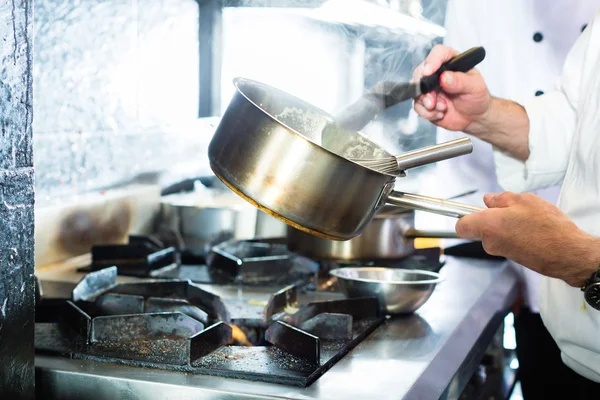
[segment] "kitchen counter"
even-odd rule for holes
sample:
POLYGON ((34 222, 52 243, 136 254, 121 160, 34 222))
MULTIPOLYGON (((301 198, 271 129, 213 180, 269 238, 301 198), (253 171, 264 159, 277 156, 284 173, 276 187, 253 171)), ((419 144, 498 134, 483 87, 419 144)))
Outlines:
POLYGON ((195 375, 36 355, 36 390, 45 398, 76 399, 237 399, 241 398, 270 399, 422 399, 455 398, 462 392, 516 297, 518 289, 517 277, 506 262, 447 257, 446 264, 441 272, 445 279, 436 289, 427 303, 412 316, 389 319, 366 339, 314 383, 306 388, 201 375, 195 375))

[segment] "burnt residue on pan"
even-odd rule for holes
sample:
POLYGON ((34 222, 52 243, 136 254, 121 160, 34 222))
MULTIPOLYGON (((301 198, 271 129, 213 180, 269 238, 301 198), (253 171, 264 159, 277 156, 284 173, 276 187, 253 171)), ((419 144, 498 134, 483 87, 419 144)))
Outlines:
POLYGON ((242 198, 262 211, 287 224, 295 228, 313 235, 320 237, 331 240, 345 240, 348 238, 344 238, 328 235, 300 225, 265 207, 260 204, 249 197, 239 190, 233 185, 228 182, 228 181, 218 174, 212 170, 218 178, 231 190, 242 198))

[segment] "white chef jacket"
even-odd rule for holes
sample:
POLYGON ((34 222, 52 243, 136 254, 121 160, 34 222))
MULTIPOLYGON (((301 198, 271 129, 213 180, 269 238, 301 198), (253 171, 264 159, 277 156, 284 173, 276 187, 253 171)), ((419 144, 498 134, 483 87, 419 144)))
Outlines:
MULTIPOLYGON (((521 192, 554 185, 562 184, 557 206, 576 223, 579 228, 595 236, 600 236, 600 11, 573 46, 567 58, 556 90, 523 103, 530 120, 529 142, 530 156, 526 162, 520 162, 495 149, 494 154, 500 184, 508 189, 521 192)), ((562 351, 563 361, 576 372, 596 382, 600 382, 600 312, 586 305, 582 291, 556 279, 543 277, 540 290, 540 312, 546 326, 562 351)))
MULTIPOLYGON (((553 89, 562 69, 565 58, 585 26, 593 17, 600 4, 600 0, 449 0, 447 4, 445 44, 462 52, 474 46, 485 46, 487 58, 477 67, 483 75, 491 93, 495 96, 521 102, 553 89)), ((473 188, 478 188, 482 192, 467 201, 472 204, 479 202, 482 206, 482 193, 505 191, 497 182, 491 144, 472 137, 474 149, 472 154, 446 161, 437 165, 434 181, 452 183, 455 193, 473 188)), ((539 312, 538 300, 540 281, 540 274, 511 262, 525 286, 525 304, 534 312, 539 312)), ((559 187, 536 190, 536 194, 553 203, 557 200, 559 187)), ((437 141, 442 142, 466 136, 462 133, 438 129, 437 141)), ((454 229, 455 220, 440 218, 436 225, 443 224, 446 229, 454 229)), ((445 241, 447 245, 457 241, 445 241)))

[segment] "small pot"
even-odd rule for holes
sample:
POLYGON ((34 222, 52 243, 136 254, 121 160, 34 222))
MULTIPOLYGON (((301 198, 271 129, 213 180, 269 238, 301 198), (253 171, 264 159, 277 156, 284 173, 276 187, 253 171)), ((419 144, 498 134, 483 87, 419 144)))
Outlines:
POLYGON ((236 204, 230 204, 222 206, 204 206, 198 202, 198 195, 191 192, 180 194, 164 196, 161 202, 161 227, 163 231, 168 230, 177 234, 181 241, 181 249, 197 256, 206 256, 213 246, 231 239, 252 239, 255 234, 257 215, 257 210, 235 196, 236 204))
POLYGON ((361 235, 346 241, 336 241, 322 238, 291 227, 287 227, 287 245, 289 250, 316 260, 329 261, 360 261, 397 260, 412 254, 415 250, 414 241, 415 237, 428 238, 458 238, 455 232, 422 231, 414 229, 415 215, 414 210, 400 210, 396 208, 395 212, 377 213, 361 235))

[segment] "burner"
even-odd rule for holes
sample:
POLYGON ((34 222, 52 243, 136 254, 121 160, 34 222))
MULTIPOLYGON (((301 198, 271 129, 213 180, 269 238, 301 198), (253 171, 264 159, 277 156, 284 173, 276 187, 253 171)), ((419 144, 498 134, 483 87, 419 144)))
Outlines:
POLYGON ((120 244, 96 245, 92 247, 92 263, 89 267, 78 268, 80 272, 98 271, 103 268, 114 266, 118 267, 118 274, 125 276, 146 277, 158 279, 171 279, 190 280, 197 283, 223 284, 239 284, 247 286, 267 285, 286 285, 302 283, 309 284, 319 268, 319 264, 290 252, 284 244, 267 240, 228 241, 214 247, 206 259, 186 252, 181 253, 173 247, 164 248, 161 242, 152 237, 130 236, 128 244, 120 244))
POLYGON ((129 240, 128 244, 106 244, 93 246, 91 250, 92 256, 92 263, 90 267, 80 268, 79 271, 95 271, 112 266, 118 266, 119 275, 135 276, 138 277, 152 277, 157 276, 177 267, 180 263, 180 256, 174 247, 170 247, 164 248, 162 244, 157 240, 150 237, 138 236, 129 236, 129 240))
POLYGON ((273 244, 264 242, 238 241, 229 241, 213 247, 207 258, 207 262, 208 266, 240 281, 260 283, 267 283, 279 277, 287 275, 293 267, 292 256, 285 245, 273 244))
POLYGON ((72 292, 71 297, 58 303, 56 298, 46 305, 42 290, 36 314, 36 353, 176 371, 196 374, 214 375, 307 387, 317 379, 383 322, 377 300, 373 298, 321 301, 301 305, 299 286, 291 285, 274 292, 264 306, 251 305, 250 299, 235 299, 246 305, 246 311, 238 309, 234 303, 206 291, 189 281, 163 280, 128 283, 116 283, 117 267, 112 267, 90 273, 84 277, 72 292))

